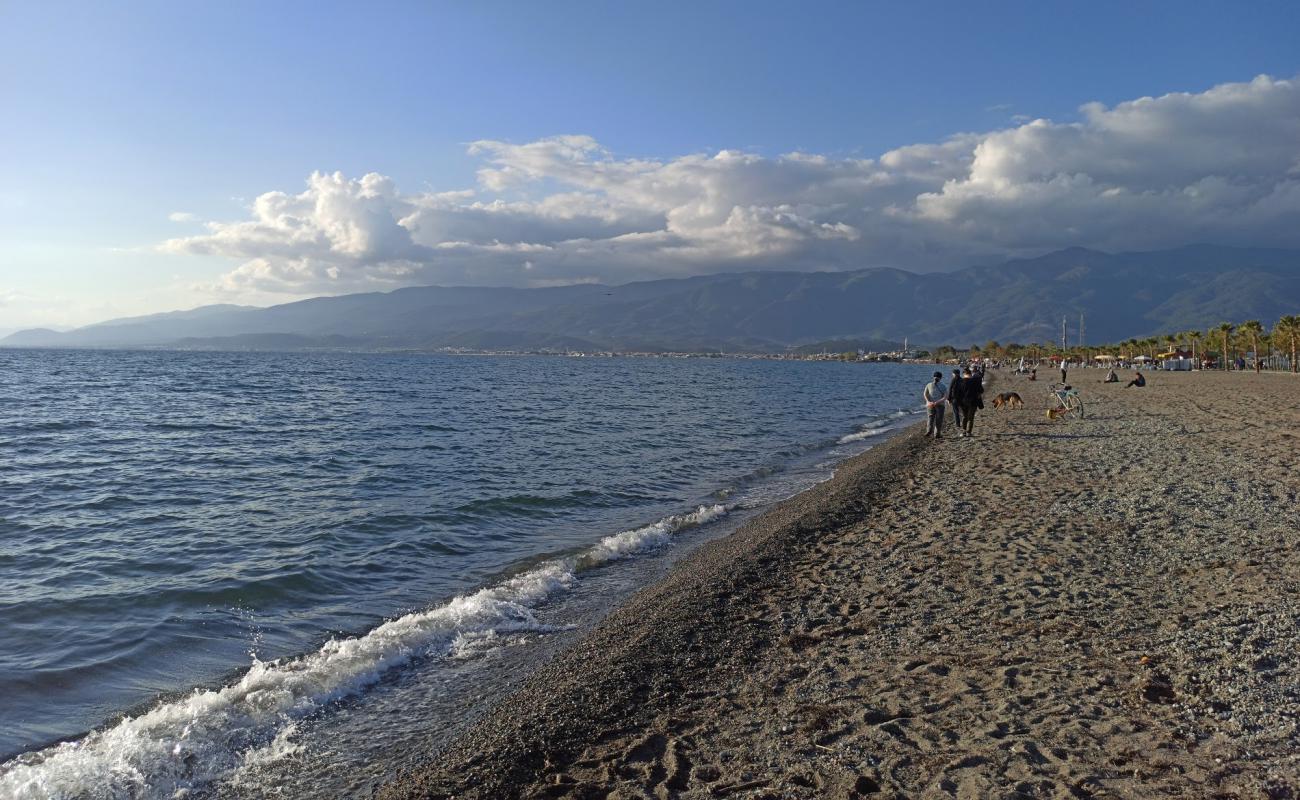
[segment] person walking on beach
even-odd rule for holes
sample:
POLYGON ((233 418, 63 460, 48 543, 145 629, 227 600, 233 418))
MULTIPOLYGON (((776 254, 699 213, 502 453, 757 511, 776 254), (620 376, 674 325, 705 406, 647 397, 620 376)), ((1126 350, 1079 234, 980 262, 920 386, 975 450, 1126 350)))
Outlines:
POLYGON ((961 391, 959 402, 962 408, 962 436, 967 437, 973 436, 973 424, 976 411, 983 408, 983 387, 982 380, 973 376, 969 368, 964 372, 961 382, 961 391))
POLYGON ((954 369, 948 387, 947 395, 949 404, 952 411, 955 426, 960 430, 961 424, 961 407, 956 398, 960 395, 961 369, 954 369))
POLYGON ((924 387, 923 394, 928 414, 928 423, 927 436, 932 436, 936 439, 942 438, 942 430, 944 415, 944 407, 947 396, 947 388, 942 381, 942 373, 937 371, 933 375, 933 380, 924 387))
POLYGON ((1062 360, 1060 369, 1061 379, 1061 383, 1064 384, 1067 382, 1067 373, 1066 362, 1062 360))

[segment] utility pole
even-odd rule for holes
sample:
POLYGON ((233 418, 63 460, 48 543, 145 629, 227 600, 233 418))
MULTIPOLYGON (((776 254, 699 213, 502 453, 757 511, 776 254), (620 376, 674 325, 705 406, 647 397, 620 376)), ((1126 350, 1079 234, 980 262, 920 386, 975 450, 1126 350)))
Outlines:
POLYGON ((1067 318, 1063 314, 1061 331, 1062 333, 1062 351, 1066 350, 1068 346, 1068 342, 1066 322, 1067 318))
POLYGON ((1081 349, 1085 344, 1085 322, 1084 313, 1080 311, 1080 317, 1078 337, 1078 345, 1081 349))

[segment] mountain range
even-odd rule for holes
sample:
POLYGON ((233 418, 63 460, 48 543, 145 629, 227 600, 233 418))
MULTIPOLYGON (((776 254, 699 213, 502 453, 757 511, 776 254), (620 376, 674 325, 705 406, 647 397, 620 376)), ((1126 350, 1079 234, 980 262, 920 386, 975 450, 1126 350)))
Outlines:
POLYGON ((461 348, 481 350, 747 351, 773 352, 825 341, 860 341, 966 345, 993 340, 1021 343, 1059 341, 1063 316, 1075 342, 1080 314, 1085 316, 1087 342, 1099 343, 1255 318, 1270 324, 1282 315, 1300 312, 1300 251, 1197 245, 1169 250, 1112 254, 1080 248, 942 273, 919 273, 880 267, 834 272, 766 272, 729 273, 610 286, 590 284, 548 288, 421 287, 311 299, 263 308, 227 305, 113 320, 69 331, 23 330, 0 339, 0 345, 24 347, 174 347, 244 349, 361 348, 461 348))

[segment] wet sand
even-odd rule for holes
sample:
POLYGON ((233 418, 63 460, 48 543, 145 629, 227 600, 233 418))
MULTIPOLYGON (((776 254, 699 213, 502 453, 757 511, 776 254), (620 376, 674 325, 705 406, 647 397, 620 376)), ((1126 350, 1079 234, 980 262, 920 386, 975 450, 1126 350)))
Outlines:
POLYGON ((928 440, 914 429, 843 465, 834 479, 782 504, 725 539, 710 543, 608 617, 593 634, 552 661, 427 766, 403 776, 379 792, 383 798, 847 798, 906 797, 1011 798, 1300 798, 1300 380, 1290 375, 1152 373, 1145 389, 1100 384, 1100 370, 1071 374, 1088 403, 1086 420, 1046 420, 1047 385, 995 374, 989 394, 1016 389, 1027 401, 1024 410, 982 412, 973 439, 928 440))

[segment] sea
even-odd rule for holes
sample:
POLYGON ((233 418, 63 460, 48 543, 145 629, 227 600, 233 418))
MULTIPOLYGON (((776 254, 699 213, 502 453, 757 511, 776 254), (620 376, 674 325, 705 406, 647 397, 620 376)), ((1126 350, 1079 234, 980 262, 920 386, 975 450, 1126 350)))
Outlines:
POLYGON ((837 464, 919 419, 920 392, 932 368, 922 365, 718 358, 445 355, 422 353, 113 351, 0 349, 0 798, 365 797, 391 776, 428 758, 559 650, 701 543, 728 534, 750 517, 832 475, 837 464))

